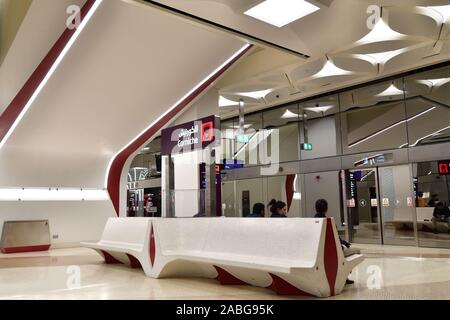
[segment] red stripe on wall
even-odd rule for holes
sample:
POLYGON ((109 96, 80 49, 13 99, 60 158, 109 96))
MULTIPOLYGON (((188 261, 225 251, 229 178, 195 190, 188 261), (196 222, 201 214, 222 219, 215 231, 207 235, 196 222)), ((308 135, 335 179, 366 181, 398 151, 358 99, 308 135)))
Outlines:
POLYGON ((335 295, 335 285, 337 276, 338 266, 338 258, 337 247, 333 229, 332 221, 329 217, 326 220, 326 230, 324 254, 324 260, 325 270, 330 289, 330 295, 333 296, 335 295))
POLYGON ((107 180, 107 188, 117 215, 119 217, 120 205, 120 180, 123 169, 126 162, 130 156, 150 139, 154 136, 166 125, 180 112, 185 108, 198 96, 204 91, 227 70, 246 53, 249 51, 252 46, 249 46, 214 74, 204 83, 178 104, 155 124, 149 128, 126 148, 115 157, 111 165, 107 180))
MULTIPOLYGON (((0 116, 0 142, 4 139, 10 129, 25 107, 28 102, 47 74, 69 41, 76 31, 76 29, 71 30, 67 28, 65 30, 35 70, 5 110, 0 116)), ((87 1, 81 10, 81 22, 86 16, 95 3, 95 0, 87 0, 87 1)))

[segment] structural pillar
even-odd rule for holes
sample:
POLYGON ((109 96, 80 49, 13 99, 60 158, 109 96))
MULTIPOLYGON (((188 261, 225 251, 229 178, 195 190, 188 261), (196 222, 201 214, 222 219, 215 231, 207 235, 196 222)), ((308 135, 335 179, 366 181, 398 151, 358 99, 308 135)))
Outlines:
POLYGON ((216 216, 216 170, 215 155, 215 151, 213 147, 208 147, 207 152, 209 158, 205 165, 205 180, 206 184, 205 193, 205 216, 209 217, 216 216))
POLYGON ((162 176, 162 197, 163 195, 162 204, 162 217, 168 218, 175 217, 175 196, 174 173, 174 164, 173 159, 170 154, 162 157, 162 167, 163 171, 162 176))

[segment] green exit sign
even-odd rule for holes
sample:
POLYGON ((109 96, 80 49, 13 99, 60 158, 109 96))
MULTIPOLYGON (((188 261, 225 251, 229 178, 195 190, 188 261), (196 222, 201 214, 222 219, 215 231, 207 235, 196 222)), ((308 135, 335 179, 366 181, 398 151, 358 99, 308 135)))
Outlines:
POLYGON ((309 143, 302 143, 301 146, 301 150, 310 151, 313 149, 313 145, 309 143))
POLYGON ((249 142, 249 138, 248 135, 239 134, 238 136, 237 134, 237 141, 241 143, 247 143, 249 142))

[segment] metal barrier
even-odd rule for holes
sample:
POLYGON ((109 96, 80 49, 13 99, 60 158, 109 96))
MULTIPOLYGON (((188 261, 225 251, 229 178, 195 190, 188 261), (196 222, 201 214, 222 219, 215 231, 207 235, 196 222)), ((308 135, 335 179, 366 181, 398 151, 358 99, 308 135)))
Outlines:
POLYGON ((21 252, 44 251, 48 250, 50 247, 50 239, 49 220, 40 220, 38 221, 5 221, 3 225, 3 229, 0 247, 2 253, 16 253, 21 252))

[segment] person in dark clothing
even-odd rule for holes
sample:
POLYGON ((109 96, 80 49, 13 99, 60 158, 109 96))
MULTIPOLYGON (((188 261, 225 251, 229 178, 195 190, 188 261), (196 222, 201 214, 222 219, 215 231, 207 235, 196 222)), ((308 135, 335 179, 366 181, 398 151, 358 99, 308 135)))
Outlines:
POLYGON ((271 217, 274 218, 286 218, 287 212, 287 204, 281 201, 277 201, 276 203, 272 205, 271 210, 271 217))
POLYGON ((433 212, 433 216, 437 218, 441 218, 446 219, 450 217, 450 209, 446 206, 445 206, 443 202, 438 202, 435 207, 433 212))
POLYGON ((271 215, 275 213, 276 212, 275 207, 275 203, 276 205, 277 200, 273 199, 268 203, 267 208, 268 208, 271 215))
POLYGON ((247 216, 250 217, 264 217, 265 215, 265 205, 261 203, 255 203, 253 207, 252 213, 249 215, 247 216))
MULTIPOLYGON (((328 202, 324 199, 320 199, 316 201, 315 205, 316 213, 314 217, 317 218, 327 218, 328 206, 328 202)), ((351 244, 340 237, 339 238, 340 242, 343 250, 344 250, 344 245, 346 248, 350 248, 351 244)), ((345 284, 353 284, 354 282, 353 280, 347 279, 345 284)))
POLYGON ((438 203, 439 201, 438 194, 432 194, 430 199, 427 204, 428 207, 435 207, 438 203))
POLYGON ((435 207, 433 211, 433 215, 432 222, 433 220, 434 233, 438 233, 438 227, 437 229, 438 222, 443 222, 443 223, 447 222, 448 226, 448 230, 447 231, 450 235, 450 209, 442 202, 438 202, 435 207))

